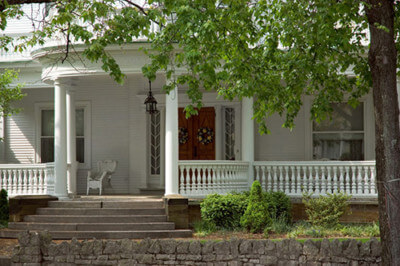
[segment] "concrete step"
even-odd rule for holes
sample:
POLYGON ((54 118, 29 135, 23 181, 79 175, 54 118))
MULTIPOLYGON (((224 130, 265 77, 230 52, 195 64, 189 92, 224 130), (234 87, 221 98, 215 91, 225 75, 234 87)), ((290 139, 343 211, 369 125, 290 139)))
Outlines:
MULTIPOLYGON (((49 231, 53 239, 71 239, 74 237, 78 239, 90 239, 94 238, 99 239, 122 239, 126 238, 131 239, 156 238, 184 238, 192 236, 192 231, 184 229, 182 230, 165 230, 143 231, 107 231, 103 232, 95 231, 49 231)), ((0 238, 16 238, 22 230, 6 229, 8 230, 0 230, 0 238)))
POLYGON ((137 209, 160 208, 164 208, 163 202, 160 200, 149 200, 143 201, 139 200, 133 201, 91 201, 75 200, 73 201, 50 201, 47 207, 54 208, 130 208, 137 209))
POLYGON ((55 215, 57 216, 49 215, 29 215, 24 217, 24 222, 54 223, 100 223, 134 223, 157 222, 166 222, 167 220, 166 215, 104 215, 94 215, 90 216, 80 215, 55 215))
POLYGON ((8 229, 27 230, 37 230, 60 231, 142 231, 165 230, 174 230, 176 226, 172 222, 138 223, 117 223, 113 224, 107 223, 41 223, 19 222, 12 222, 8 224, 8 229))
POLYGON ((48 207, 53 208, 101 208, 102 206, 102 202, 100 201, 49 201, 48 203, 48 207))
POLYGON ((161 208, 138 209, 118 208, 39 208, 36 210, 36 214, 41 215, 165 215, 165 209, 161 208))

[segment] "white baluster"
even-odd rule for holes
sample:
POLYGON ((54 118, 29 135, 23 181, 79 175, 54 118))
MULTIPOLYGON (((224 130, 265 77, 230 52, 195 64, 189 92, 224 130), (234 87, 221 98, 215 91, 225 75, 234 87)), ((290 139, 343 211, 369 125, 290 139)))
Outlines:
POLYGON ((204 195, 204 191, 205 175, 206 175, 205 171, 205 167, 203 164, 201 167, 200 165, 199 176, 199 194, 204 195))
POLYGON ((356 187, 356 167, 354 166, 351 167, 352 172, 352 176, 351 180, 352 178, 351 185, 352 189, 352 193, 354 196, 357 192, 356 187))
POLYGON ((289 194, 289 168, 290 167, 286 166, 284 167, 285 171, 285 177, 284 184, 285 182, 285 187, 283 191, 287 194, 289 194))
POLYGON ((297 173, 296 178, 297 188, 296 193, 297 195, 301 195, 302 194, 302 190, 301 175, 301 166, 296 166, 296 171, 297 173))
POLYGON ((261 167, 262 177, 262 186, 263 190, 267 191, 267 182, 265 172, 265 166, 263 166, 261 167))
POLYGON ((277 166, 273 166, 273 191, 278 191, 278 183, 277 170, 278 172, 277 166))
POLYGON ((345 166, 345 176, 346 174, 345 181, 345 191, 348 195, 349 194, 351 193, 350 182, 350 168, 347 166, 345 166))
POLYGON ((28 172, 28 178, 29 182, 28 183, 30 187, 30 191, 31 191, 30 193, 34 194, 38 194, 36 178, 35 178, 33 169, 29 169, 28 172))
POLYGON ((340 192, 345 192, 344 179, 344 174, 343 172, 344 168, 345 167, 341 166, 339 168, 340 175, 339 176, 339 184, 340 184, 339 188, 340 192))
POLYGON ((268 170, 267 177, 267 186, 266 191, 272 191, 273 189, 273 182, 271 174, 272 168, 271 166, 267 166, 266 169, 267 172, 268 170))
POLYGON ((8 176, 9 184, 11 188, 12 194, 15 195, 17 194, 16 179, 15 181, 16 177, 16 171, 14 168, 13 170, 9 169, 8 172, 8 176))
POLYGON ((222 193, 221 184, 221 166, 217 166, 216 169, 217 169, 216 180, 216 192, 218 193, 222 193))
POLYGON ((280 166, 277 168, 279 169, 278 184, 278 191, 284 191, 284 187, 283 172, 283 168, 284 167, 280 166))
POLYGON ((23 181, 22 172, 19 168, 17 171, 17 193, 19 194, 23 194, 23 186, 22 188, 23 181))
POLYGON ((30 182, 28 181, 30 181, 28 176, 28 172, 25 168, 23 171, 23 190, 25 194, 30 194, 31 192, 30 182))
POLYGON ((210 187, 210 193, 216 193, 217 189, 216 182, 216 176, 217 168, 216 166, 212 166, 211 168, 212 170, 211 174, 210 187))
POLYGON ((309 172, 308 170, 309 175, 307 181, 308 179, 308 192, 310 193, 314 193, 314 189, 313 174, 313 168, 314 167, 310 166, 308 168, 309 172))
POLYGON ((327 189, 327 184, 325 170, 326 168, 324 166, 320 166, 321 174, 321 195, 326 195, 327 189))
POLYGON ((200 193, 199 189, 200 183, 199 184, 200 180, 200 170, 199 166, 195 166, 197 167, 194 167, 195 171, 194 188, 194 193, 195 195, 199 195, 200 193))
POLYGON ((292 194, 296 194, 296 167, 294 166, 290 166, 291 176, 290 181, 291 179, 291 184, 290 193, 292 194))
POLYGON ((326 168, 327 174, 327 193, 332 193, 332 186, 331 171, 331 167, 327 166, 326 168))
POLYGON ((375 172, 375 166, 371 166, 371 181, 370 179, 371 185, 371 194, 375 195, 376 193, 376 186, 375 175, 376 177, 375 172))
POLYGON ((228 183, 229 175, 228 175, 229 173, 227 167, 223 166, 223 175, 222 182, 223 180, 222 186, 223 190, 223 194, 226 194, 228 191, 227 186, 228 188, 228 183))
POLYGON ((193 167, 189 165, 187 165, 186 168, 186 188, 185 190, 188 195, 193 195, 193 189, 194 177, 195 171, 193 167))
POLYGON ((319 166, 314 166, 314 171, 315 175, 314 179, 315 187, 315 194, 319 195, 321 191, 321 181, 319 177, 319 166))
POLYGON ((255 166, 255 181, 258 180, 261 184, 260 176, 260 172, 259 174, 260 168, 259 166, 255 166))
POLYGON ((224 189, 223 193, 226 194, 228 192, 229 192, 229 166, 224 166, 224 177, 223 181, 224 179, 223 189, 224 189))
POLYGON ((40 194, 45 194, 44 184, 43 175, 43 170, 41 169, 37 169, 38 180, 39 184, 38 182, 39 190, 40 194))
POLYGON ((179 192, 182 195, 186 195, 185 189, 184 186, 184 166, 180 165, 178 170, 179 170, 180 179, 179 192))
POLYGON ((205 195, 208 195, 210 191, 210 187, 211 175, 211 167, 209 166, 205 168, 207 169, 206 170, 205 183, 203 187, 204 187, 204 191, 205 195))
POLYGON ((362 172, 361 174, 362 170, 362 167, 360 166, 359 165, 357 171, 358 169, 357 181, 357 185, 358 189, 357 192, 359 195, 363 194, 363 187, 362 172))
POLYGON ((307 168, 306 166, 302 166, 303 171, 302 186, 303 192, 308 192, 308 179, 307 168))
POLYGON ((338 181, 337 170, 337 166, 332 166, 333 170, 333 193, 337 193, 338 191, 338 181))
POLYGON ((363 167, 364 171, 364 177, 363 175, 364 184, 364 194, 365 194, 369 195, 370 193, 370 187, 369 176, 368 169, 370 169, 366 166, 363 167))

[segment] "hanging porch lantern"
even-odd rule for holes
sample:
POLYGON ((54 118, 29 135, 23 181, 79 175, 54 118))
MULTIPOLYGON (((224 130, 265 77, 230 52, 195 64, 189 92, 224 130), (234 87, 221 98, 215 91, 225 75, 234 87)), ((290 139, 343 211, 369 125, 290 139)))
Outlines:
POLYGON ((149 79, 149 90, 147 98, 146 98, 144 103, 146 106, 146 113, 150 114, 150 115, 160 112, 157 109, 157 102, 155 98, 153 97, 151 89, 151 82, 149 79))

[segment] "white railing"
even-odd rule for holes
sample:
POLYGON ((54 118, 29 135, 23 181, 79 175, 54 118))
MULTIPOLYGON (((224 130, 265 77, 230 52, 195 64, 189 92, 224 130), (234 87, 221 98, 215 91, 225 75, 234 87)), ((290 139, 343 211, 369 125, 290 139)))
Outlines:
POLYGON ((244 191, 248 190, 248 176, 249 164, 248 162, 234 161, 219 161, 203 160, 201 161, 179 161, 179 190, 180 194, 191 198, 204 197, 209 194, 215 193, 224 194, 234 191, 244 191))
POLYGON ((8 191, 8 196, 27 195, 50 195, 54 194, 54 163, 48 163, 44 164, 0 164, 0 189, 4 189, 8 191))
POLYGON ((282 191, 291 196, 302 196, 302 192, 311 193, 315 195, 325 195, 328 193, 335 193, 342 192, 346 193, 354 198, 376 198, 377 194, 375 176, 375 161, 281 161, 267 161, 263 162, 255 162, 254 167, 255 179, 259 181, 264 189, 268 191, 282 191))

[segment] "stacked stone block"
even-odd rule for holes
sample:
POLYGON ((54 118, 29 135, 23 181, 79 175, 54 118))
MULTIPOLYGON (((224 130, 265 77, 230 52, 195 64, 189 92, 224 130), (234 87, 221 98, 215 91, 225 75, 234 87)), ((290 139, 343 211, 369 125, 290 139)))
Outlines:
POLYGON ((145 239, 141 241, 127 240, 88 240, 80 241, 73 239, 69 242, 64 242, 57 244, 51 241, 51 236, 46 232, 39 233, 25 231, 19 237, 19 245, 15 248, 12 259, 13 265, 145 265, 313 265, 327 266, 332 265, 380 265, 380 258, 381 246, 378 240, 372 239, 364 243, 354 240, 341 241, 337 240, 330 241, 326 239, 319 241, 308 240, 302 243, 292 239, 286 239, 281 241, 263 240, 249 240, 235 239, 220 241, 198 241, 163 239, 145 239))

